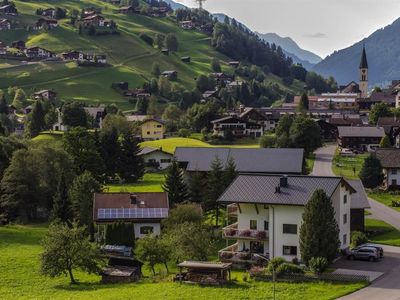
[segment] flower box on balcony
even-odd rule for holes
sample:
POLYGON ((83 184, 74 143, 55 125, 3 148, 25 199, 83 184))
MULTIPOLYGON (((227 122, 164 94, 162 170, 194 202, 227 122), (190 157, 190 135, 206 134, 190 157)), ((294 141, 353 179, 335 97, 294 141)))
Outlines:
POLYGON ((220 258, 223 259, 231 259, 233 257, 233 253, 231 252, 221 252, 220 254, 220 258))
POLYGON ((247 253, 243 252, 242 253, 238 253, 237 256, 239 259, 244 260, 250 260, 251 258, 251 253, 247 253))
POLYGON ((245 237, 250 237, 251 235, 251 230, 243 230, 239 232, 239 235, 245 237))
POLYGON ((264 231, 257 231, 256 235, 257 239, 261 240, 266 238, 266 232, 264 231))
POLYGON ((229 228, 224 231, 224 232, 226 236, 235 236, 237 234, 237 230, 232 228, 229 228))

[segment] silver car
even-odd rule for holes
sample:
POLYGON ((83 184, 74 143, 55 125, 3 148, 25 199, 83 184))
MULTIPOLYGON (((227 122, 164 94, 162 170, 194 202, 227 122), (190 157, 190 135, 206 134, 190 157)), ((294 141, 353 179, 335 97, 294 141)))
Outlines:
POLYGON ((355 260, 355 259, 359 260, 363 260, 376 261, 380 258, 380 254, 376 248, 372 247, 364 247, 366 246, 362 247, 355 248, 351 250, 347 253, 347 259, 351 260, 355 260))

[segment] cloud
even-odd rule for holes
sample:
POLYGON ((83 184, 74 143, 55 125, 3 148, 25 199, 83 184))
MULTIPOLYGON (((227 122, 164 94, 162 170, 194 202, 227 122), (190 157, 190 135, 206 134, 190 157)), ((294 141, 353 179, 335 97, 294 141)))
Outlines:
POLYGON ((318 33, 309 34, 305 34, 304 37, 309 38, 321 39, 329 37, 327 35, 323 33, 317 32, 318 33))

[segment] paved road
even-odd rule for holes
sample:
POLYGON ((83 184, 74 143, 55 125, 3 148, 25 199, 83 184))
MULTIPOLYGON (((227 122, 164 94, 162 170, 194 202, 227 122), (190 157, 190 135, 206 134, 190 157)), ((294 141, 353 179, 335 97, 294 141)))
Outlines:
MULTIPOLYGON (((384 275, 375 281, 369 286, 345 297, 340 298, 340 300, 378 300, 382 299, 387 300, 400 300, 400 247, 385 247, 385 253, 392 253, 388 257, 393 257, 392 259, 388 259, 384 262, 377 263, 376 267, 380 268, 381 267, 388 266, 384 275)), ((328 145, 319 149, 315 152, 316 156, 312 175, 319 176, 334 176, 331 167, 336 145, 328 145)), ((372 217, 383 220, 400 230, 400 213, 370 198, 369 201, 371 208, 372 217)), ((375 265, 366 265, 368 269, 375 269, 375 265)))

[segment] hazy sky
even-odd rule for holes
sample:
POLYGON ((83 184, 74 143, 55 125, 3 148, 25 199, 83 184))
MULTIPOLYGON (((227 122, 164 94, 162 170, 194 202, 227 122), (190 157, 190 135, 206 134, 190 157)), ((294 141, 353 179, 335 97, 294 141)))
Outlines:
MULTIPOLYGON (((400 0, 395 0, 207 0, 204 4, 204 8, 213 13, 224 13, 242 22, 251 29, 262 33, 273 32, 285 37, 288 36, 294 39, 302 48, 310 50, 323 57, 337 50, 347 47, 369 35, 378 29, 390 24, 400 16, 400 0)), ((196 6, 195 0, 174 0, 191 7, 196 6)))

